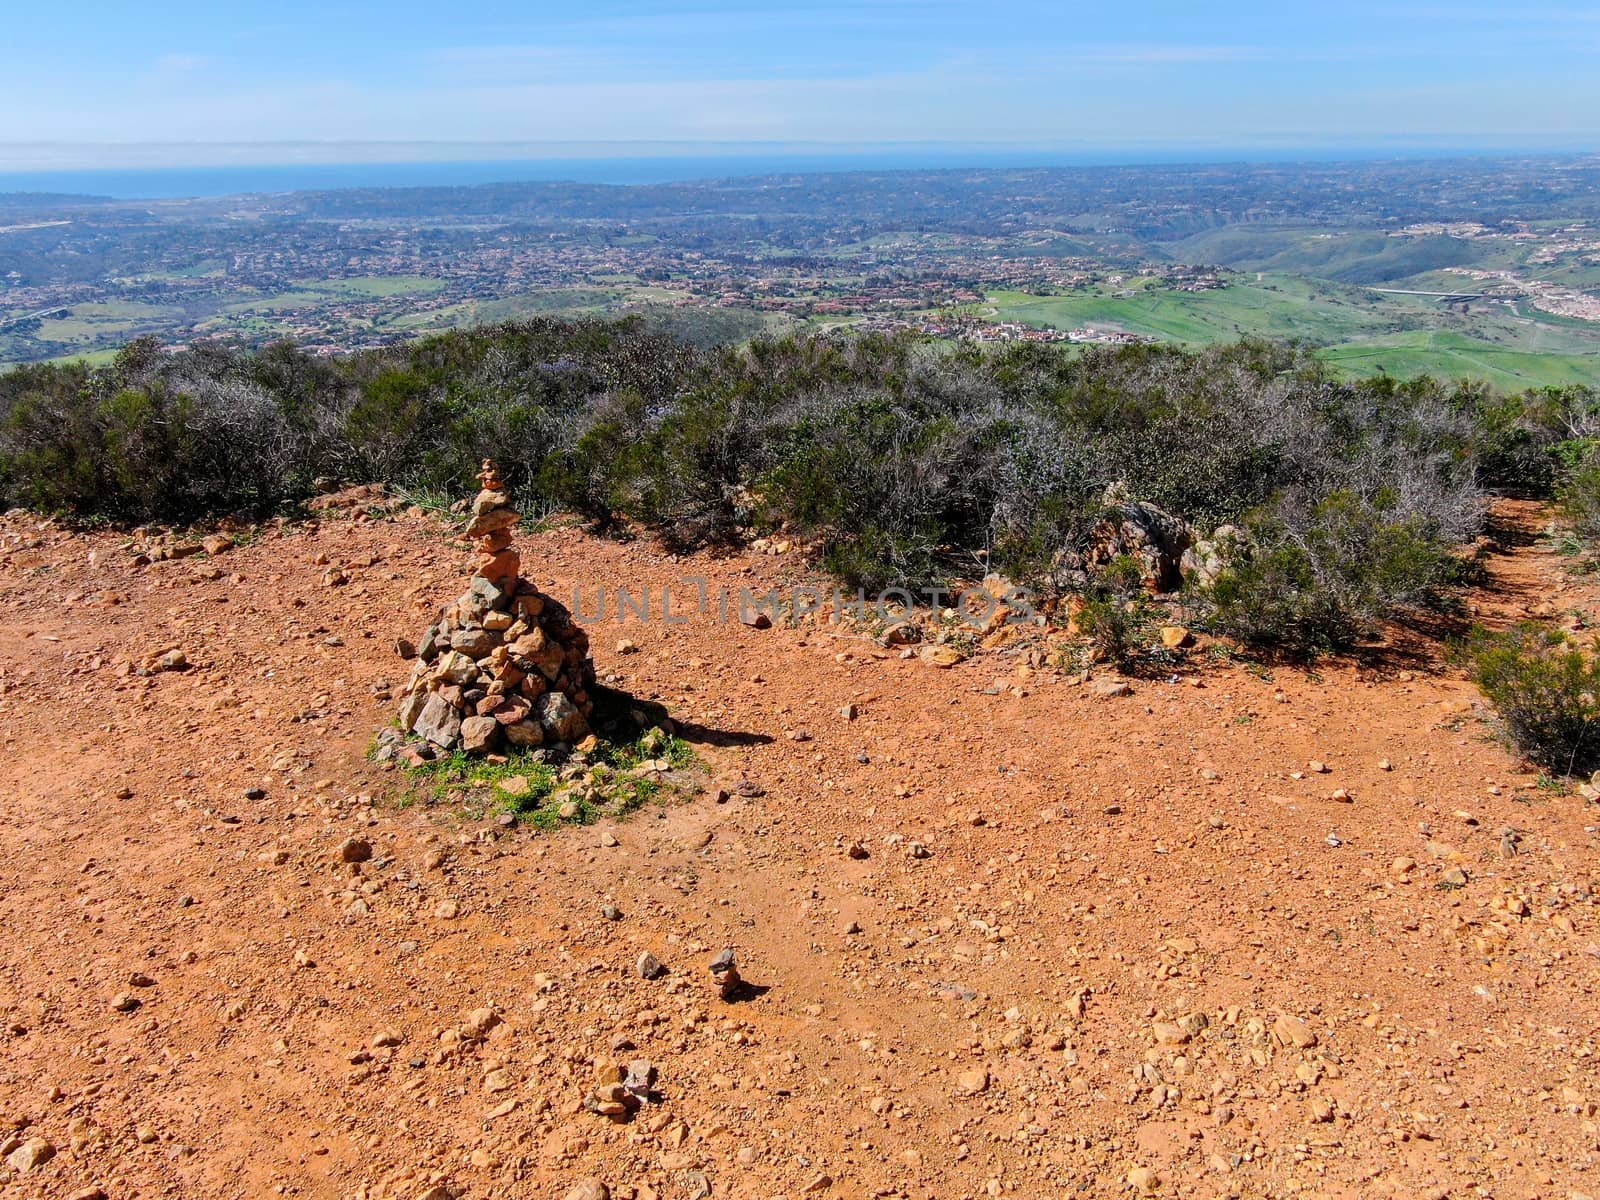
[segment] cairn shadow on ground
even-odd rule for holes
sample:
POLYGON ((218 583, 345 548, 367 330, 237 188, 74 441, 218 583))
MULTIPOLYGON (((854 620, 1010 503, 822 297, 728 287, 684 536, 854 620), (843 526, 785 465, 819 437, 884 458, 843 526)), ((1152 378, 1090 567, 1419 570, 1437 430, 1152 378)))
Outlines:
POLYGON ((625 691, 602 684, 595 684, 589 694, 594 706, 593 714, 595 726, 610 737, 619 731, 637 728, 639 732, 669 720, 678 736, 688 743, 717 747, 744 747, 770 744, 775 740, 771 735, 755 732, 712 728, 699 723, 675 720, 665 705, 636 697, 625 691))

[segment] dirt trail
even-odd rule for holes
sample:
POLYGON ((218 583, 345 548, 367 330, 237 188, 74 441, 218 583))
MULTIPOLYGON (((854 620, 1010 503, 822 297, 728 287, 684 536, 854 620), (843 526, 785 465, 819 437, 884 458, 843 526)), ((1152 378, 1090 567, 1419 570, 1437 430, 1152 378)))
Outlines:
MULTIPOLYGON (((1458 677, 1345 665, 1267 671, 1210 657, 1112 700, 999 652, 941 671, 828 630, 591 622, 599 669, 688 722, 715 774, 758 781, 765 795, 648 811, 612 830, 504 831, 443 807, 396 806, 397 779, 363 757, 392 703, 374 696, 402 672, 389 641, 459 589, 467 559, 428 518, 286 526, 220 557, 129 567, 112 534, 73 535, 15 515, 0 522, 0 798, 0 1136, 12 1150, 6 1197, 559 1197, 590 1176, 621 1198, 1120 1195, 1134 1181, 1166 1196, 1571 1196, 1595 1190, 1599 947, 1595 806, 1542 787, 1490 737, 1476 693, 1458 677), (662 1100, 622 1126, 581 1110, 599 1059, 654 1061, 662 1100), (733 1006, 716 1001, 705 965, 727 943, 762 994, 733 1006), (178 646, 193 669, 141 678, 125 668, 178 646), (457 1036, 467 1013, 488 1006, 502 1019, 482 1040, 457 1036), (353 869, 335 851, 352 834, 371 840, 375 859, 353 869), (672 968, 653 983, 631 970, 645 948, 672 968), (345 565, 351 584, 324 588, 322 559, 345 565)), ((770 584, 792 569, 782 557, 684 560, 559 530, 523 538, 525 570, 550 591, 667 584, 698 574, 734 587, 770 584)), ((1587 605, 1593 588, 1528 540, 1491 559, 1478 614, 1491 621, 1587 605)), ((1534 509, 1502 507, 1512 529, 1536 529, 1534 509)))
POLYGON ((1535 501, 1498 500, 1491 514, 1484 565, 1486 576, 1485 584, 1472 593, 1474 616, 1489 627, 1500 628, 1534 616, 1549 617, 1565 602, 1582 603, 1593 600, 1593 589, 1585 587, 1566 570, 1566 562, 1547 535, 1550 522, 1548 507, 1535 501))

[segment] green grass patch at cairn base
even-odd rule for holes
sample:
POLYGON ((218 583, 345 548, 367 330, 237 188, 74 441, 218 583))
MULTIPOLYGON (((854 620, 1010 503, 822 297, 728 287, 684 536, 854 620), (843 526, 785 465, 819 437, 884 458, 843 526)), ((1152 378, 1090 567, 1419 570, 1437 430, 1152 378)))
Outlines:
POLYGON ((508 813, 539 829, 551 829, 564 824, 588 824, 605 817, 618 818, 646 805, 697 790, 692 771, 699 761, 686 742, 655 725, 631 742, 608 741, 597 736, 585 739, 562 761, 543 748, 522 750, 491 760, 458 752, 424 764, 404 768, 409 784, 406 802, 446 803, 485 815, 508 813))

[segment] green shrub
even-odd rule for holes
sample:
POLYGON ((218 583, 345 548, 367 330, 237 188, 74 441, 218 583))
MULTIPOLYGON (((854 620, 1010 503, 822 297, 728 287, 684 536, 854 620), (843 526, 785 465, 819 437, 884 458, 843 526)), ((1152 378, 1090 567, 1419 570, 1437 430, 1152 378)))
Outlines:
POLYGON ((384 481, 407 488, 459 492, 469 487, 481 457, 496 455, 520 501, 538 510, 593 490, 573 475, 583 464, 567 457, 591 419, 626 395, 644 412, 664 407, 700 362, 696 353, 645 331, 638 322, 560 322, 544 320, 448 334, 335 360, 321 359, 281 342, 254 354, 208 345, 169 354, 148 338, 131 343, 108 367, 36 366, 0 374, 0 480, 7 502, 122 520, 192 520, 248 509, 261 514, 311 493, 320 481, 384 481))
POLYGON ((1563 479, 1576 463, 1574 449, 1584 447, 1600 430, 1600 396, 1591 388, 1574 385, 1536 389, 1516 395, 1498 395, 1482 390, 1469 398, 1479 433, 1480 475, 1489 486, 1515 494, 1545 498, 1559 489, 1563 479))
POLYGON ((1349 647, 1397 610, 1435 603, 1461 570, 1448 547, 1413 519, 1395 519, 1392 500, 1382 494, 1370 503, 1348 492, 1335 492, 1303 514, 1264 511, 1249 521, 1256 548, 1224 571, 1200 596, 1210 627, 1249 643, 1303 653, 1349 647))
MULTIPOLYGON (((1253 642, 1308 647, 1345 645, 1397 608, 1430 601, 1451 582, 1449 548, 1474 535, 1482 514, 1479 452, 1495 448, 1508 472, 1524 451, 1554 462, 1593 433, 1595 397, 1572 389, 1509 402, 1428 382, 1333 382, 1305 349, 1251 341, 1194 352, 1154 345, 1094 348, 1074 355, 1040 343, 991 348, 932 343, 912 335, 787 336, 706 352, 675 343, 635 321, 529 321, 445 334, 329 360, 280 344, 252 353, 205 345, 174 353, 136 341, 109 367, 30 367, 0 375, 0 482, 6 502, 123 520, 191 520, 246 509, 263 514, 328 482, 384 481, 417 494, 463 495, 482 457, 496 457, 524 512, 570 507, 602 527, 642 524, 677 548, 736 543, 757 529, 784 529, 821 548, 828 568, 867 589, 938 584, 995 570, 1043 593, 1079 588, 1111 483, 1205 533, 1220 523, 1243 525, 1256 551, 1210 589, 1214 625, 1253 642)), ((1570 504, 1600 509, 1600 479, 1574 472, 1570 504)), ((1100 623, 1109 631, 1123 618, 1108 609, 1100 623)))
POLYGON ((1580 538, 1592 544, 1600 539, 1600 455, 1592 447, 1588 449, 1569 470, 1557 493, 1557 498, 1561 514, 1580 538))
POLYGON ((1126 669, 1131 666, 1135 655, 1135 636, 1137 625, 1127 603, 1102 597, 1086 599, 1077 616, 1077 624, 1082 633, 1089 637, 1096 659, 1126 669))
POLYGON ((1497 710, 1509 741, 1531 761, 1559 774, 1590 773, 1600 761, 1600 662, 1572 645, 1561 632, 1527 623, 1501 635, 1479 631, 1468 644, 1472 677, 1497 710))
POLYGON ((939 582, 959 548, 974 548, 973 535, 982 530, 979 496, 985 488, 984 428, 924 408, 915 401, 876 395, 847 401, 789 431, 784 459, 756 481, 765 520, 821 535, 827 564, 847 582, 870 590, 939 582))
POLYGON ((1090 638, 1096 658, 1129 672, 1134 668, 1152 622, 1142 585, 1143 571, 1139 563, 1130 556, 1123 555, 1114 559, 1092 580, 1076 618, 1079 629, 1090 638))
POLYGON ((1308 556, 1297 545, 1282 543, 1261 549, 1223 571, 1211 585, 1199 593, 1205 623, 1213 630, 1252 645, 1279 645, 1302 651, 1328 648, 1348 641, 1355 633, 1344 620, 1330 623, 1329 614, 1319 610, 1315 579, 1308 556))

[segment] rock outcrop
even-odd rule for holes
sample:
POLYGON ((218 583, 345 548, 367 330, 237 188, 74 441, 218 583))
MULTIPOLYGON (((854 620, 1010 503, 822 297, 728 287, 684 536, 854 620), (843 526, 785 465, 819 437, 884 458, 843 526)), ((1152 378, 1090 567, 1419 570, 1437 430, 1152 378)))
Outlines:
POLYGON ((1052 563, 1052 574, 1057 585, 1070 593, 1082 591, 1111 564, 1119 558, 1131 559, 1138 567, 1143 588, 1156 593, 1175 591, 1182 585, 1181 562, 1195 540, 1195 531, 1185 522, 1152 503, 1132 499, 1125 484, 1118 482, 1107 487, 1103 497, 1104 514, 1081 544, 1061 549, 1052 563))
POLYGON ((1152 503, 1131 499, 1125 485, 1115 484, 1108 488, 1104 498, 1107 514, 1095 528, 1085 560, 1085 568, 1092 574, 1118 557, 1129 557, 1139 564, 1143 586, 1148 590, 1159 593, 1177 590, 1182 584, 1180 566, 1183 555, 1193 542, 1195 533, 1187 523, 1152 503))
POLYGON ((465 593, 443 609, 415 643, 400 643, 415 656, 399 711, 400 727, 443 753, 459 749, 473 754, 578 741, 588 734, 595 674, 586 633, 572 621, 570 612, 553 598, 542 594, 520 574, 520 556, 512 546, 512 530, 520 518, 492 460, 485 460, 464 536, 475 539, 481 558, 465 593))
POLYGON ((1235 525, 1221 525, 1210 536, 1151 502, 1133 499, 1124 483, 1109 484, 1103 496, 1104 514, 1081 545, 1060 550, 1051 567, 1056 584, 1069 591, 1081 591, 1119 559, 1131 560, 1138 567, 1141 587, 1156 594, 1178 591, 1185 583, 1211 584, 1229 564, 1250 555, 1248 535, 1235 525))
POLYGON ((1217 527, 1208 537, 1199 538, 1182 554, 1180 568, 1185 581, 1209 586, 1231 564, 1249 556, 1250 544, 1247 532, 1236 525, 1226 524, 1217 527))

